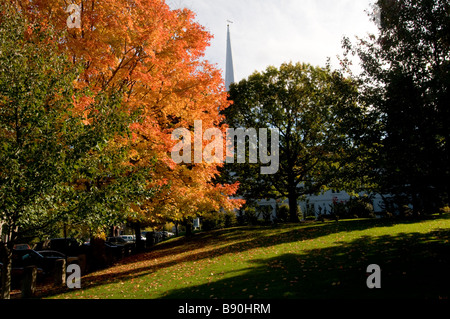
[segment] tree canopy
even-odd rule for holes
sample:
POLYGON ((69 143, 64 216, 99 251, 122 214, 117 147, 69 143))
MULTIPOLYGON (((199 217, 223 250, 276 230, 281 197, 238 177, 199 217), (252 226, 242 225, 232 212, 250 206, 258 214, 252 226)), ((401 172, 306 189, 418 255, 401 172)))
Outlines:
POLYGON ((279 154, 280 170, 275 174, 263 176, 259 173, 261 164, 238 164, 228 167, 231 179, 237 178, 241 183, 239 193, 246 197, 255 199, 270 198, 288 198, 290 209, 290 220, 297 220, 297 201, 301 196, 320 193, 327 187, 341 185, 343 180, 338 178, 344 170, 354 163, 351 159, 355 157, 355 145, 352 140, 352 134, 350 127, 363 112, 357 105, 357 89, 354 83, 337 72, 333 72, 328 68, 314 67, 308 64, 282 64, 279 69, 270 66, 264 72, 256 72, 247 79, 233 85, 230 90, 230 98, 233 102, 232 106, 224 111, 228 124, 233 127, 278 129, 280 137, 279 154))
POLYGON ((2 247, 6 250, 3 275, 10 274, 10 249, 16 240, 22 236, 48 232, 58 223, 83 224, 95 232, 128 219, 153 223, 184 219, 201 213, 239 207, 243 201, 231 199, 239 184, 215 184, 212 179, 219 173, 219 163, 176 164, 171 157, 171 151, 176 142, 170 137, 173 130, 181 127, 191 129, 195 121, 202 121, 203 130, 210 128, 226 129, 219 111, 229 105, 220 72, 202 58, 211 36, 201 25, 194 21, 194 14, 188 10, 172 10, 161 0, 127 1, 103 1, 85 0, 80 2, 80 24, 71 24, 66 1, 61 0, 11 1, 2 3, 0 14, 1 47, 0 54, 0 122, 1 154, 0 217, 3 227, 2 247))
POLYGON ((344 48, 360 57, 363 72, 359 77, 361 85, 361 101, 370 107, 378 129, 378 150, 372 160, 377 168, 379 193, 395 195, 397 206, 412 204, 415 212, 432 212, 449 201, 449 126, 449 107, 450 41, 449 5, 448 1, 434 0, 417 1, 407 0, 381 0, 376 2, 381 14, 378 34, 365 39, 359 39, 355 45, 348 39, 344 39, 344 48))

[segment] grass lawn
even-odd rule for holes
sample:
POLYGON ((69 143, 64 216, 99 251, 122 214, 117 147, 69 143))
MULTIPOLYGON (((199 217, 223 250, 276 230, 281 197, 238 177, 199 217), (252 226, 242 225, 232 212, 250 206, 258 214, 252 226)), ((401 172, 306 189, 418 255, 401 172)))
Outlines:
POLYGON ((264 227, 241 227, 197 234, 191 238, 176 238, 158 245, 151 251, 126 258, 113 267, 90 274, 82 278, 82 289, 69 290, 46 296, 50 298, 150 299, 171 298, 183 299, 210 298, 245 299, 312 298, 448 298, 450 294, 450 220, 448 215, 422 220, 360 219, 335 222, 281 225, 264 227), (381 289, 370 289, 366 287, 367 267, 371 264, 378 264, 381 268, 381 289))

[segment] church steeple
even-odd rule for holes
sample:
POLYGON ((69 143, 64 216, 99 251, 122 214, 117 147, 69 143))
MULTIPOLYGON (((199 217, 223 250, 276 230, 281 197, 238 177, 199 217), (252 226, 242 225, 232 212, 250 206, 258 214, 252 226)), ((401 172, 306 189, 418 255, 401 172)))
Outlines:
MULTIPOLYGON (((234 70, 232 53, 231 44, 230 30, 230 26, 228 23, 227 28, 227 48, 226 61, 226 65, 225 80, 226 90, 229 91, 230 85, 235 82, 234 81, 234 70)), ((233 23, 231 21, 227 21, 229 22, 233 23)))

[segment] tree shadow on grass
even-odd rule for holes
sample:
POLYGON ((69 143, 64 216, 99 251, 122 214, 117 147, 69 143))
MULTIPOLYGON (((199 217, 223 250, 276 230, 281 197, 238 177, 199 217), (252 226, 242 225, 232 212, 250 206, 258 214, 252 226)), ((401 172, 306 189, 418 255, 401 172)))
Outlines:
POLYGON ((350 242, 343 242, 337 246, 320 249, 313 249, 300 254, 284 254, 273 258, 252 260, 256 266, 246 269, 244 274, 237 275, 222 273, 223 278, 207 284, 169 291, 165 298, 184 299, 208 298, 229 299, 368 299, 376 298, 403 299, 415 298, 424 299, 449 298, 450 270, 450 231, 434 231, 426 234, 413 233, 376 237, 365 236, 350 242), (368 275, 365 270, 371 264, 378 264, 381 268, 381 289, 368 289, 366 282, 368 275))
POLYGON ((314 223, 306 224, 293 223, 289 224, 280 224, 268 226, 256 226, 238 227, 227 229, 198 233, 190 237, 182 237, 166 242, 161 243, 155 246, 148 252, 126 258, 120 262, 121 265, 130 264, 140 260, 155 258, 163 258, 168 256, 172 256, 214 245, 219 245, 223 248, 214 251, 212 256, 230 251, 242 251, 246 249, 252 249, 256 247, 266 247, 274 245, 305 240, 310 240, 336 233, 358 231, 378 227, 388 227, 403 224, 410 224, 417 223, 418 219, 359 219, 355 220, 343 220, 339 222, 314 223), (267 231, 271 231, 269 236, 266 235, 267 231))
MULTIPOLYGON (((249 269, 245 276, 234 276, 224 272, 223 276, 233 276, 223 282, 219 279, 210 285, 217 285, 218 288, 202 286, 172 291, 166 296, 172 298, 209 298, 211 294, 205 295, 205 291, 224 291, 221 297, 225 298, 238 297, 235 292, 243 292, 240 297, 270 298, 274 296, 300 298, 315 298, 321 295, 317 291, 326 286, 333 291, 348 286, 348 282, 355 282, 354 275, 365 276, 365 269, 370 263, 374 263, 383 258, 383 251, 398 255, 407 251, 413 256, 417 254, 408 247, 399 249, 398 245, 412 244, 414 247, 427 250, 432 241, 426 237, 430 233, 425 235, 415 234, 406 234, 397 236, 363 237, 351 243, 344 242, 330 248, 311 250, 304 254, 290 254, 272 259, 252 260, 257 265, 249 269), (248 281, 261 282, 268 287, 260 286, 250 294, 245 286, 248 281), (282 277, 280 272, 284 267, 289 269, 289 276, 282 277), (275 275, 273 286, 263 280, 275 275), (345 269, 349 270, 349 280, 335 273, 345 274, 345 269), (223 289, 229 287, 233 295, 227 295, 223 289), (285 289, 297 285, 298 291, 285 289), (331 284, 331 289, 328 285, 331 277, 336 279, 331 284), (376 256, 375 260, 367 259, 372 255, 376 256), (192 289, 197 290, 202 294, 193 293, 192 289), (333 275, 328 278, 326 274, 333 275), (421 240, 428 244, 422 244, 421 240)), ((262 248, 287 243, 313 239, 339 232, 362 230, 374 227, 382 227, 398 225, 398 221, 388 220, 355 220, 336 223, 313 224, 299 228, 298 224, 269 227, 247 227, 199 234, 191 238, 183 238, 160 244, 151 251, 124 259, 117 267, 113 267, 111 272, 104 272, 90 275, 83 279, 83 290, 95 287, 141 277, 180 263, 212 258, 227 254, 240 253, 257 247, 262 248)), ((41 297, 62 293, 67 289, 53 289, 42 293, 41 297)), ((423 265, 419 268, 433 272, 423 265)), ((385 265, 380 267, 390 266, 390 261, 386 261, 385 265)), ((363 280, 364 292, 367 289, 363 280)))

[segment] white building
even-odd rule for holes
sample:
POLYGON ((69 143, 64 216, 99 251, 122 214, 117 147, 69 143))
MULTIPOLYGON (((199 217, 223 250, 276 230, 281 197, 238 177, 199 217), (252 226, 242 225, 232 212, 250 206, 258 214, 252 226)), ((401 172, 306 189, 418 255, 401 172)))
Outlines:
MULTIPOLYGON (((309 195, 303 200, 298 200, 297 203, 301 210, 303 218, 311 216, 317 217, 320 215, 327 215, 331 213, 331 209, 334 201, 341 202, 347 202, 351 197, 346 191, 333 191, 329 190, 319 195, 309 195)), ((273 198, 268 200, 261 200, 257 201, 257 204, 263 211, 267 205, 272 212, 272 218, 276 219, 276 213, 277 201, 273 198)), ((372 200, 373 210, 375 214, 383 212, 383 201, 381 195, 375 195, 372 200)), ((277 204, 280 206, 284 204, 288 204, 287 200, 277 204)), ((366 193, 360 193, 359 196, 364 196, 366 193)))

